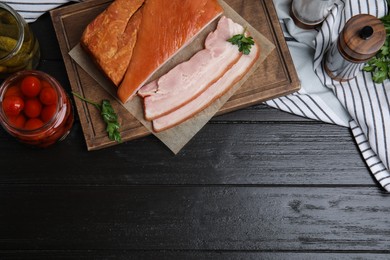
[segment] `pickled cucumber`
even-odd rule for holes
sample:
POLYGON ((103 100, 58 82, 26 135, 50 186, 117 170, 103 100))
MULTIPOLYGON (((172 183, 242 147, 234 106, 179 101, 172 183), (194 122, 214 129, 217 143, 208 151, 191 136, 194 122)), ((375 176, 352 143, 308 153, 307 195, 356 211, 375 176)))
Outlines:
POLYGON ((9 52, 8 52, 1 50, 0 51, 0 59, 1 59, 7 56, 8 54, 9 56, 9 52))
POLYGON ((17 67, 25 65, 28 60, 31 59, 32 56, 30 52, 30 54, 24 53, 18 53, 18 54, 9 59, 5 60, 7 61, 2 62, 2 66, 11 67, 17 67))
POLYGON ((17 24, 15 17, 9 12, 8 11, 1 8, 0 9, 0 22, 4 24, 15 25, 17 24))
MULTIPOLYGON (((22 46, 19 51, 14 54, 14 55, 2 60, 0 65, 7 68, 7 73, 15 71, 22 69, 27 66, 28 63, 32 58, 35 52, 36 51, 32 50, 31 42, 25 42, 22 46)), ((11 47, 15 45, 16 44, 14 39, 8 37, 4 37, 0 36, 0 54, 2 49, 5 52, 10 52, 11 47)))
MULTIPOLYGON (((0 50, 8 52, 14 51, 15 48, 18 42, 14 39, 6 36, 0 36, 0 50)), ((33 42, 29 40, 28 41, 24 41, 21 47, 18 51, 18 52, 22 52, 25 53, 30 52, 33 46, 34 42, 33 42)))
POLYGON ((6 24, 0 22, 0 35, 2 36, 6 36, 11 38, 16 39, 19 37, 19 30, 17 26, 16 25, 12 25, 6 24))
POLYGON ((6 10, 0 8, 0 78, 4 78, 15 72, 26 69, 34 69, 39 62, 40 53, 39 48, 39 44, 30 30, 29 26, 22 21, 18 21, 13 15, 6 10), (20 42, 19 37, 22 29, 23 31, 23 42, 20 42))
POLYGON ((17 45, 17 40, 14 39, 6 36, 0 36, 0 50, 2 50, 8 52, 12 52, 15 48, 17 45))

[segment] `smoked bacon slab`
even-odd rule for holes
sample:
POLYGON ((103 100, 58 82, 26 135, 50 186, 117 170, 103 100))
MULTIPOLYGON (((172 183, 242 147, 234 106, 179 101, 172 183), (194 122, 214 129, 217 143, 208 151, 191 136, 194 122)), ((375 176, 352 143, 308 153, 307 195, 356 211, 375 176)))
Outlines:
POLYGON ((172 112, 164 116, 158 118, 152 121, 153 129, 156 132, 160 132, 178 125, 191 118, 196 114, 208 107, 214 101, 222 96, 232 88, 236 83, 240 81, 243 77, 252 67, 258 59, 260 54, 259 45, 254 45, 249 55, 242 55, 238 62, 229 70, 216 82, 213 84, 200 95, 187 104, 172 112))
POLYGON ((256 44, 249 55, 242 55, 237 46, 231 44, 227 40, 237 34, 243 33, 244 29, 241 25, 234 23, 230 18, 222 17, 219 21, 216 30, 208 35, 205 42, 205 48, 192 56, 189 60, 179 64, 167 73, 156 80, 146 85, 139 90, 138 94, 144 98, 144 111, 146 120, 153 120, 153 126, 155 133, 164 130, 180 123, 188 119, 198 112, 202 110, 227 91, 245 75, 259 57, 259 48, 256 44))
POLYGON ((163 65, 175 54, 190 42, 205 27, 222 14, 223 10, 217 0, 146 0, 142 8, 142 19, 132 57, 128 68, 117 92, 119 99, 124 103, 131 99, 142 86, 145 85, 152 74, 163 65))
POLYGON ((84 31, 80 42, 82 47, 88 52, 101 71, 117 86, 122 80, 133 54, 133 49, 136 42, 138 30, 141 23, 142 15, 140 8, 143 4, 144 0, 116 0, 100 14, 88 25, 84 31))
POLYGON ((188 60, 177 65, 167 73, 155 81, 148 84, 138 92, 143 98, 145 119, 150 121, 167 114, 175 110, 193 100, 221 77, 238 61, 242 54, 236 46, 226 40, 237 34, 243 33, 244 28, 230 19, 224 16, 218 22, 217 29, 209 34, 205 41, 205 48, 196 53, 188 60))

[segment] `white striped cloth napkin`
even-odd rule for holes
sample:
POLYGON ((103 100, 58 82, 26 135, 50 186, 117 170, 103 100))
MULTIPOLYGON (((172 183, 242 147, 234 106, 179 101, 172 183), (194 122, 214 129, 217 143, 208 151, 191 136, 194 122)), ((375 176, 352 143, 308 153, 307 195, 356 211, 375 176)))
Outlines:
MULTIPOLYGON (((15 10, 29 23, 33 22, 40 16, 47 11, 74 0, 38 0, 40 1, 34 0, 6 0, 0 2, 4 2, 8 4, 15 10)), ((76 2, 80 2, 78 1, 76 0, 76 2)))
POLYGON ((379 17, 386 15, 388 11, 386 0, 337 0, 321 27, 315 30, 304 30, 296 27, 289 14, 291 1, 281 0, 274 0, 275 5, 296 67, 301 81, 302 89, 296 93, 266 102, 269 105, 294 114, 343 126, 350 127, 362 155, 376 180, 388 191, 390 190, 390 81, 386 80, 383 84, 376 84, 372 82, 372 73, 362 72, 354 79, 342 83, 333 80, 324 72, 322 62, 324 55, 331 45, 337 38, 345 23, 354 15, 366 13, 379 17))

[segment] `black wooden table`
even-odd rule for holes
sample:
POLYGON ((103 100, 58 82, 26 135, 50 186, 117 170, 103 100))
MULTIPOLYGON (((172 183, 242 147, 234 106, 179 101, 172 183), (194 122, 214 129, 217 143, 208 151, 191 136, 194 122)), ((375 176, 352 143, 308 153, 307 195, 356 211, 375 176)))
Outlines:
MULTIPOLYGON (((150 136, 98 151, 87 152, 80 125, 77 120, 69 137, 61 143, 47 150, 32 149, 18 143, 1 129, 0 134, 1 167, 0 184, 0 259, 127 259, 131 258, 156 259, 336 259, 344 258, 390 259, 390 196, 376 184, 360 154, 349 129, 296 117, 263 105, 259 105, 214 118, 176 157, 155 137, 150 136)), ((41 45, 42 57, 40 69, 56 77, 69 92, 70 87, 50 17, 47 13, 32 25, 41 45)))

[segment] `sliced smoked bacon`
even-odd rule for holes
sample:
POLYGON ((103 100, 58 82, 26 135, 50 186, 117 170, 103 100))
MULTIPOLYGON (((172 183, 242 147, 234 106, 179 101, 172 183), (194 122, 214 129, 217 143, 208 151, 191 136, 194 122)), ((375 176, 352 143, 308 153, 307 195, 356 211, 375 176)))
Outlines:
POLYGON ((217 0, 146 0, 142 8, 142 19, 133 54, 130 63, 123 80, 118 89, 117 93, 120 100, 124 103, 130 99, 146 82, 152 74, 166 62, 170 58, 187 44, 204 28, 219 16, 223 11, 217 0))
POLYGON ((236 46, 226 40, 237 34, 243 33, 244 29, 242 26, 223 16, 219 21, 216 30, 208 35, 205 42, 205 49, 198 52, 187 61, 180 64, 175 67, 163 76, 140 89, 139 95, 143 97, 145 118, 148 120, 153 120, 170 113, 194 99, 222 77, 240 58, 242 54, 236 46))
POLYGON ((109 7, 95 18, 86 28, 83 33, 81 40, 81 45, 93 58, 95 62, 101 70, 115 85, 119 85, 122 80, 130 61, 136 41, 138 29, 140 25, 142 16, 140 9, 145 0, 115 0, 109 7))
POLYGON ((196 98, 187 104, 172 112, 166 115, 153 120, 153 129, 155 132, 159 132, 175 126, 189 119, 210 105, 214 101, 219 98, 232 88, 237 82, 239 82, 255 63, 259 57, 260 51, 258 46, 256 43, 252 48, 249 55, 242 55, 238 62, 217 81, 196 98))

